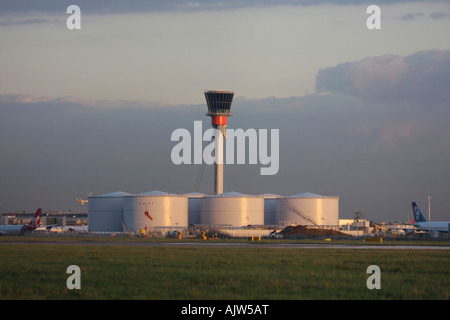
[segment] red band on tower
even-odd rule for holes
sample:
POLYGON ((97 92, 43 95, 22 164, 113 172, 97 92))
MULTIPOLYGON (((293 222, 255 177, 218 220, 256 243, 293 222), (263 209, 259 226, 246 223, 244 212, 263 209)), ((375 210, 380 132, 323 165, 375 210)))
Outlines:
POLYGON ((211 119, 211 124, 214 125, 227 125, 227 116, 212 116, 211 119))

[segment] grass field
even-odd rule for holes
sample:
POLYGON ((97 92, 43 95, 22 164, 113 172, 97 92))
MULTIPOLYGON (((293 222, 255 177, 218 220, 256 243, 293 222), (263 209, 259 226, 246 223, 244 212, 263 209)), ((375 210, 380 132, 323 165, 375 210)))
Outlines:
POLYGON ((207 248, 171 247, 55 245, 47 244, 37 245, 2 243, 0 247, 0 299, 238 299, 270 299, 274 300, 289 299, 449 299, 450 277, 450 252, 446 250, 394 250, 334 249, 262 248, 257 246, 250 248, 207 248), (66 280, 71 275, 66 272, 68 265, 78 265, 81 270, 81 290, 69 290, 66 286, 66 280), (378 265, 381 270, 381 289, 369 290, 365 284, 369 276, 366 272, 368 265, 378 265))

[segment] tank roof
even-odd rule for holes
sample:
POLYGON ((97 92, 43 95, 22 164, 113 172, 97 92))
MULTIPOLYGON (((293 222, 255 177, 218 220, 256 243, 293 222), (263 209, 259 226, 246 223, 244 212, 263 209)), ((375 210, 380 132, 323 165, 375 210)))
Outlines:
POLYGON ((135 194, 130 195, 130 196, 141 197, 163 197, 170 196, 172 197, 177 196, 182 197, 186 195, 181 195, 172 193, 168 193, 163 191, 155 190, 152 191, 144 192, 143 193, 135 194))
POLYGON ((287 196, 284 198, 337 198, 339 197, 333 196, 326 196, 313 193, 308 192, 304 192, 304 193, 295 194, 293 195, 287 196))
POLYGON ((242 197, 263 197, 259 195, 251 195, 237 192, 233 191, 229 191, 231 192, 227 192, 220 194, 207 196, 210 197, 220 197, 225 198, 242 197))
POLYGON ((261 195, 265 198, 280 198, 281 196, 281 195, 269 193, 265 193, 261 195))
POLYGON ((126 192, 120 191, 115 191, 117 192, 113 192, 104 194, 95 195, 88 197, 91 198, 115 198, 127 196, 132 194, 126 192))
POLYGON ((183 194, 189 197, 203 197, 207 195, 205 194, 196 192, 193 192, 189 193, 183 194))

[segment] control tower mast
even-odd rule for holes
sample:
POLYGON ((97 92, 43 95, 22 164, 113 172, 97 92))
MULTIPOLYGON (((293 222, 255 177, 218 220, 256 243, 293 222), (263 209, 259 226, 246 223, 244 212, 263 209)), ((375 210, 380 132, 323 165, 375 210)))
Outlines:
POLYGON ((214 187, 214 194, 223 194, 223 140, 222 135, 226 138, 227 117, 232 115, 230 111, 231 106, 234 94, 235 93, 231 91, 213 90, 209 90, 204 92, 208 108, 208 112, 207 115, 211 117, 211 123, 214 129, 218 129, 221 134, 217 134, 216 147, 216 161, 214 165, 215 176, 214 187))

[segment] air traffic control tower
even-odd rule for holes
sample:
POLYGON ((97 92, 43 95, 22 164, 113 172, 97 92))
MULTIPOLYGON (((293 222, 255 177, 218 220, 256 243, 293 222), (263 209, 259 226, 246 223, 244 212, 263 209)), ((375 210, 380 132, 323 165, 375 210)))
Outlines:
POLYGON ((231 91, 213 90, 204 91, 207 103, 208 111, 207 115, 211 117, 211 123, 214 129, 218 129, 221 134, 219 134, 216 140, 216 161, 214 165, 215 176, 214 187, 214 194, 223 194, 223 140, 222 135, 226 138, 227 117, 232 115, 230 111, 231 106, 234 94, 235 93, 231 91))

